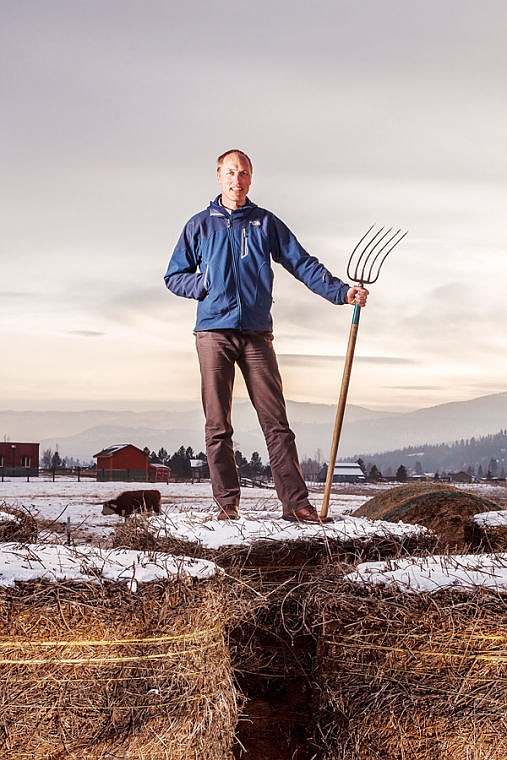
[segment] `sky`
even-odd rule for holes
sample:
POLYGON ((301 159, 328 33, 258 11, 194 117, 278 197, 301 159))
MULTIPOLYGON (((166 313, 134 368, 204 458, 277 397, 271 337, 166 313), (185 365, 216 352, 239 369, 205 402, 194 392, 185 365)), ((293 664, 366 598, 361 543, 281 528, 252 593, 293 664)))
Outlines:
MULTIPOLYGON (((413 0, 330 0, 211 4, 193 0, 0 0, 3 117, 0 123, 3 215, 0 236, 0 409, 165 408, 199 398, 200 383, 194 345, 195 303, 167 292, 162 277, 184 223, 218 193, 215 156, 234 146, 247 151, 254 163, 251 199, 284 219, 305 248, 345 281, 348 257, 360 237, 374 223, 408 230, 408 235, 387 260, 361 315, 348 401, 374 409, 408 410, 507 390, 507 302, 504 296, 507 238, 507 103, 505 91, 507 5, 501 0, 413 0)), ((353 309, 329 305, 275 264, 275 341, 287 399, 333 404, 337 401, 353 309)), ((239 377, 235 393, 247 395, 239 377)))

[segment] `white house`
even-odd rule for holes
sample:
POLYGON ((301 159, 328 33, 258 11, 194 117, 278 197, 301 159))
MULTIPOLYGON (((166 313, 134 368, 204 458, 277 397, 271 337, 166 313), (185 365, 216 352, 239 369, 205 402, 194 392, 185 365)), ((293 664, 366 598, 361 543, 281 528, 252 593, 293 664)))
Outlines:
MULTIPOLYGON (((334 467, 333 476, 333 482, 364 482, 366 478, 358 463, 350 462, 337 462, 334 467)), ((325 481, 327 477, 327 465, 320 471, 319 478, 321 481, 325 481)))

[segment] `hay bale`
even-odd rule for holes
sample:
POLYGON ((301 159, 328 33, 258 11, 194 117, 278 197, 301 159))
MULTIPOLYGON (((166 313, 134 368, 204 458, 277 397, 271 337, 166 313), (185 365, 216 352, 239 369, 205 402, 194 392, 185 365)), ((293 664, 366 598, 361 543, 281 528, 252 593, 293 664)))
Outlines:
POLYGON ((116 528, 113 545, 205 558, 218 564, 250 594, 251 616, 230 632, 233 662, 237 674, 254 674, 268 678, 305 678, 312 668, 314 648, 306 629, 302 628, 301 602, 305 590, 319 567, 331 561, 337 566, 349 566, 360 557, 364 559, 398 555, 409 550, 427 551, 434 546, 435 539, 431 532, 418 526, 394 525, 349 517, 327 525, 300 525, 273 518, 269 513, 252 514, 235 521, 219 522, 213 516, 200 513, 163 514, 157 517, 135 516, 116 528))
POLYGON ((210 758, 232 758, 232 746, 237 715, 237 703, 225 633, 226 626, 231 620, 233 603, 222 577, 210 563, 136 552, 104 552, 85 545, 76 550, 61 546, 5 544, 0 551, 0 701, 0 755, 3 760, 62 759, 174 760, 210 758))
POLYGON ((507 551, 507 510, 486 512, 475 515, 465 523, 464 528, 465 539, 469 544, 471 548, 477 551, 496 552, 503 552, 507 551))
POLYGON ((0 543, 7 542, 33 542, 37 540, 37 525, 34 517, 25 510, 13 508, 4 503, 0 507, 0 543))
POLYGON ((394 522, 402 521, 406 523, 423 525, 433 531, 438 538, 439 547, 455 551, 465 549, 467 545, 464 528, 465 523, 471 516, 483 512, 502 509, 499 505, 488 499, 448 485, 424 482, 404 485, 387 490, 372 498, 354 512, 353 515, 394 522))
POLYGON ((431 532, 418 526, 397 525, 354 518, 348 518, 324 525, 301 525, 288 523, 263 512, 225 523, 203 513, 164 514, 159 517, 134 516, 116 529, 113 545, 205 558, 218 564, 250 593, 251 616, 236 629, 231 630, 232 655, 236 673, 261 675, 270 678, 306 677, 313 664, 313 647, 306 630, 301 627, 301 599, 317 568, 331 561, 337 566, 348 566, 358 560, 398 555, 409 550, 427 551, 434 546, 435 539, 431 532))
POLYGON ((321 742, 323 760, 402 760, 412 757, 422 760, 503 760, 507 753, 507 555, 467 555, 451 557, 416 558, 361 565, 344 579, 334 577, 331 569, 323 579, 313 603, 314 629, 319 632, 316 675, 316 712, 319 720, 314 732, 321 742))
POLYGON ((239 520, 226 523, 217 521, 213 514, 191 513, 167 514, 151 518, 135 516, 117 528, 114 538, 115 545, 165 551, 210 559, 226 569, 228 576, 250 594, 251 614, 237 626, 230 626, 229 639, 232 662, 237 682, 246 700, 238 725, 238 740, 252 760, 277 760, 281 756, 304 760, 313 756, 315 751, 309 749, 308 726, 311 716, 311 674, 314 668, 316 640, 304 625, 303 603, 307 589, 313 585, 315 572, 324 563, 332 561, 335 567, 349 566, 359 558, 378 558, 434 546, 434 537, 428 530, 413 526, 398 526, 349 517, 322 526, 291 524, 267 512, 248 513, 239 520))
MULTIPOLYGON (((213 514, 186 512, 182 513, 166 513, 152 518, 137 514, 116 527, 113 542, 114 546, 167 552, 208 559, 229 570, 237 568, 270 570, 277 573, 298 572, 301 568, 314 566, 330 560, 345 562, 394 556, 419 550, 426 551, 434 547, 434 537, 429 530, 414 525, 395 525, 385 522, 346 517, 324 525, 289 523, 270 513, 252 512, 238 520, 219 522, 213 514)), ((279 582, 284 578, 276 577, 279 582)))

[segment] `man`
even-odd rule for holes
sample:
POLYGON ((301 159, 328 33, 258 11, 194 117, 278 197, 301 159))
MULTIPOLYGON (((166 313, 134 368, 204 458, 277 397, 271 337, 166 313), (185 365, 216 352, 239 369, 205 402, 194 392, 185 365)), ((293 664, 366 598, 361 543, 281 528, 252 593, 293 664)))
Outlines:
POLYGON ((294 435, 288 424, 281 380, 273 345, 271 309, 273 276, 271 260, 277 262, 314 292, 335 304, 366 304, 368 291, 358 286, 350 287, 332 275, 317 259, 306 252, 286 225, 273 214, 253 203, 247 196, 252 179, 252 162, 242 150, 232 149, 221 155, 217 162, 217 176, 222 192, 205 210, 192 217, 185 226, 173 253, 164 279, 168 289, 177 295, 197 300, 196 345, 200 365, 202 398, 205 417, 206 448, 214 498, 219 508, 218 519, 237 519, 239 515, 240 488, 232 441, 231 411, 235 364, 240 368, 266 440, 272 474, 286 520, 305 523, 321 523, 321 519, 308 499, 308 493, 299 464, 294 435))

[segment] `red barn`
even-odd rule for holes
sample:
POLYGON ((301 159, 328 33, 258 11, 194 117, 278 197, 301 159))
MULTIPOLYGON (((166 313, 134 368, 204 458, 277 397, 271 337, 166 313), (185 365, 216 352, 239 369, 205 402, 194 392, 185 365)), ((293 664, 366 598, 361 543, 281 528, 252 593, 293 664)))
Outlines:
POLYGON ((148 454, 132 444, 116 444, 104 449, 93 456, 97 459, 97 481, 140 481, 147 482, 149 479, 149 459, 148 454))
POLYGON ((166 465, 157 463, 150 463, 149 468, 149 478, 150 482, 168 482, 170 478, 171 474, 170 468, 166 465))
POLYGON ((0 472, 6 476, 32 476, 37 477, 39 474, 39 443, 35 443, 15 442, 10 441, 6 442, 0 442, 0 472))

